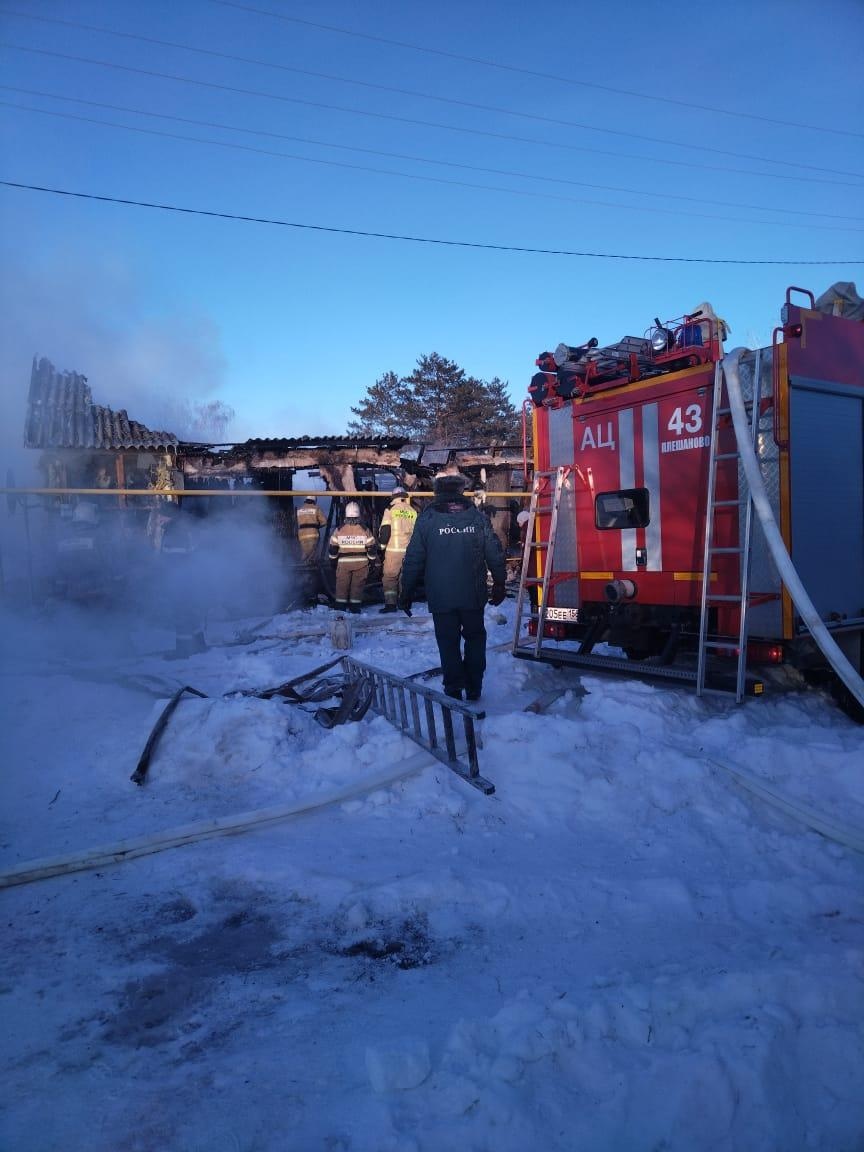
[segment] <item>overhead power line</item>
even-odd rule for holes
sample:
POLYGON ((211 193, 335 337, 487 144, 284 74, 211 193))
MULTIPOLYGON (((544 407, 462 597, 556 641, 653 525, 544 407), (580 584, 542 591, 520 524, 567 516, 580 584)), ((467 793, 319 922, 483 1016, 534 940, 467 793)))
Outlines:
MULTIPOLYGON (((379 113, 367 113, 363 110, 348 108, 257 90, 219 84, 171 73, 165 73, 72 54, 8 43, 0 41, 0 46, 17 51, 103 67, 125 72, 181 82, 212 89, 315 107, 437 127, 453 128, 449 125, 433 124, 420 120, 379 113)), ((602 134, 618 136, 674 147, 772 164, 784 167, 864 179, 864 173, 835 169, 793 161, 773 159, 758 155, 737 152, 615 129, 598 128, 592 125, 534 114, 476 104, 471 107, 561 127, 578 128, 602 134)))
MULTIPOLYGON (((653 192, 645 189, 605 185, 511 170, 489 168, 408 154, 395 153, 330 142, 306 137, 300 137, 177 116, 15 87, 0 84, 0 89, 169 121, 359 153, 489 174, 507 176, 549 183, 701 204, 707 204, 800 216, 852 221, 864 225, 864 218, 776 207, 769 205, 734 203, 672 193, 653 192)), ((275 157, 316 164, 346 166, 356 170, 417 180, 431 180, 456 186, 524 195, 536 195, 517 189, 506 189, 397 172, 354 165, 341 165, 336 161, 297 155, 143 128, 14 103, 0 100, 0 105, 15 110, 75 120, 79 122, 218 147, 235 148, 275 157)), ((549 198, 623 209, 656 211, 650 207, 621 205, 600 201, 555 196, 549 198)), ((703 213, 683 213, 687 215, 745 223, 755 222, 703 213)), ((814 227, 808 224, 790 222, 791 226, 814 227)), ((668 214, 673 209, 655 209, 668 214)), ((853 231, 846 227, 832 230, 853 231)))
MULTIPOLYGON (((40 15, 11 11, 6 11, 3 15, 10 15, 26 19, 94 32, 128 40, 177 49, 213 58, 268 68, 279 71, 325 79, 353 85, 461 106, 490 111, 502 112, 515 116, 526 115, 517 111, 494 108, 459 99, 374 83, 250 57, 246 57, 211 49, 78 22, 40 15)), ((578 125, 597 131, 606 131, 589 125, 578 125)), ((595 153, 599 150, 586 148, 581 150, 595 153)), ((753 159, 744 153, 743 158, 753 159)), ((623 155, 619 153, 610 153, 616 156, 623 155)), ((633 157, 637 159, 650 159, 642 157, 633 157)), ((727 169, 731 171, 742 171, 737 169, 727 169)), ((648 140, 653 138, 639 137, 648 140)))
MULTIPOLYGON (((352 78, 252 57, 247 57, 194 45, 53 17, 7 10, 4 15, 93 32, 122 39, 185 51, 212 58, 224 60, 386 92, 414 97, 460 107, 573 126, 592 131, 614 134, 615 130, 599 128, 595 125, 557 120, 548 117, 516 110, 487 105, 468 100, 352 78)), ((555 77, 566 82, 648 99, 656 99, 690 108, 712 111, 726 111, 687 102, 656 97, 601 85, 555 77)), ((725 112, 729 115, 743 115, 749 118, 762 120, 767 118, 744 113, 725 112)), ((656 141, 656 138, 627 133, 645 141, 656 141)), ((723 154, 755 159, 747 154, 723 152, 723 154)), ((525 71, 492 63, 493 67, 503 67, 513 71, 525 71)), ((664 144, 677 144, 679 142, 659 139, 664 144)), ((791 124, 796 127, 816 128, 817 126, 791 124)), ((844 131, 844 135, 857 136, 862 134, 844 131)), ((816 130, 832 132, 837 131, 828 127, 816 130)), ((770 123, 793 123, 769 120, 770 123)), ((706 151, 721 151, 706 147, 706 151)), ((298 23, 310 23, 299 19, 298 23)), ((541 73, 528 72, 535 76, 541 73)))
POLYGON ((448 51, 313 21, 229 0, 210 0, 214 4, 317 29, 481 66, 548 81, 556 81, 570 85, 722 115, 753 120, 769 124, 860 138, 864 137, 864 133, 828 126, 781 119, 673 98, 589 81, 550 72, 533 70, 492 60, 448 51))
POLYGON ((864 258, 832 260, 767 260, 666 256, 648 256, 562 249, 551 249, 434 238, 337 227, 287 221, 273 218, 251 216, 80 192, 0 179, 1 186, 92 201, 138 207, 225 220, 253 223, 326 233, 392 240, 451 247, 542 255, 648 262, 742 265, 780 265, 789 266, 854 265, 864 263, 864 258))
POLYGON ((268 99, 416 126, 428 127, 485 138, 523 143, 559 150, 609 156, 617 160, 628 159, 671 166, 718 172, 734 173, 758 178, 822 184, 834 187, 861 188, 860 184, 847 181, 828 180, 788 173, 756 172, 746 169, 665 158, 618 153, 555 141, 551 141, 459 126, 384 113, 375 112, 249 90, 178 76, 170 76, 145 70, 126 68, 120 65, 102 64, 104 66, 194 85, 209 89, 262 97, 268 99))

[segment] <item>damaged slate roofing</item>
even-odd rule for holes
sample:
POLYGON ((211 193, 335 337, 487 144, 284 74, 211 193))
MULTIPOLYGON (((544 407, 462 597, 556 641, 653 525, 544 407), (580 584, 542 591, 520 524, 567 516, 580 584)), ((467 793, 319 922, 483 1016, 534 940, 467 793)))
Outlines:
POLYGON ((49 360, 34 357, 25 423, 24 447, 43 449, 74 448, 160 450, 177 447, 178 439, 173 433, 153 430, 129 418, 125 410, 116 411, 94 403, 87 377, 70 371, 58 372, 49 360))

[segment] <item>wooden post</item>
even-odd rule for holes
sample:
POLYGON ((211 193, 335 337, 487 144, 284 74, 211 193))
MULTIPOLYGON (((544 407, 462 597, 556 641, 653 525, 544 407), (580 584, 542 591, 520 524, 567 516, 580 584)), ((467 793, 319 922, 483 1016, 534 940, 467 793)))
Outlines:
MULTIPOLYGON (((115 477, 116 487, 121 490, 125 489, 126 485, 125 480, 125 457, 123 453, 118 453, 115 460, 115 477)), ((127 507, 127 499, 124 495, 118 498, 118 505, 122 508, 127 507)))

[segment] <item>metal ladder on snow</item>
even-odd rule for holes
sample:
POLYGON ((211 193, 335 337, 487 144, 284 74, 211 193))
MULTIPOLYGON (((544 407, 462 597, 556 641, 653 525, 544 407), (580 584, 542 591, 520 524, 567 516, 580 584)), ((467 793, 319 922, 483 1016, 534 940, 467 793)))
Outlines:
MULTIPOLYGON (((740 450, 728 452, 718 452, 720 418, 731 415, 730 407, 721 407, 724 381, 722 362, 716 362, 712 407, 712 430, 708 469, 708 483, 696 683, 696 696, 711 694, 727 695, 731 690, 707 686, 708 655, 712 651, 738 650, 734 694, 736 703, 741 703, 745 693, 748 625, 750 568, 750 559, 753 525, 753 507, 752 496, 743 471, 739 468, 738 498, 733 500, 716 500, 717 465, 721 460, 740 460, 740 450), (739 593, 718 594, 710 591, 712 561, 717 555, 739 555, 739 593), (708 630, 710 607, 724 603, 737 603, 739 607, 739 628, 737 642, 710 636, 708 630), (715 513, 719 508, 739 508, 739 545, 735 547, 714 547, 715 513), (743 506, 743 525, 740 513, 743 506)), ((759 423, 761 392, 761 349, 755 355, 750 413, 750 443, 755 446, 759 423)))
POLYGON ((553 574, 553 561, 561 498, 572 468, 568 466, 561 466, 553 470, 535 472, 531 495, 515 616, 515 626, 512 653, 523 652, 531 646, 535 658, 540 656, 548 610, 548 593, 555 583, 574 578, 576 574, 572 572, 553 574), (526 595, 531 606, 529 618, 536 621, 536 634, 530 645, 519 645, 526 595), (545 541, 534 540, 537 515, 550 515, 549 538, 545 541), (543 557, 542 576, 530 576, 529 572, 538 555, 543 557), (535 609, 528 593, 528 588, 537 590, 535 609))
POLYGON ((437 691, 419 684, 409 677, 400 677, 345 655, 340 661, 352 682, 367 687, 372 709, 383 716, 404 734, 448 767, 459 777, 486 795, 495 793, 495 785, 479 773, 478 738, 474 723, 485 719, 485 712, 470 704, 464 704, 437 691), (457 740, 454 724, 456 716, 461 717, 464 741, 457 740), (441 721, 440 733, 436 723, 436 707, 441 721))

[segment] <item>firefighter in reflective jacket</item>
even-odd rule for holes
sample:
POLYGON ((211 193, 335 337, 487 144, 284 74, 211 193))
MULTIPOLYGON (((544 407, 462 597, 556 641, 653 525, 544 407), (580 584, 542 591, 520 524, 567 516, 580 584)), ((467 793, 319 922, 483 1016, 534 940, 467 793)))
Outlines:
POLYGON ((329 559, 336 561, 336 582, 334 608, 338 611, 360 612, 370 561, 377 556, 378 547, 374 537, 367 527, 360 522, 360 506, 354 501, 347 503, 345 523, 331 535, 328 548, 329 559))
POLYGON ((321 528, 326 525, 326 519, 317 505, 317 499, 313 496, 306 496, 303 505, 296 511, 297 537, 300 549, 302 563, 312 563, 315 557, 321 528))
POLYGON ((412 506, 404 488, 396 486, 393 490, 392 499, 382 518, 378 536, 379 545, 385 549, 382 575, 384 603, 381 613, 393 613, 397 612, 398 584, 407 546, 411 538, 418 513, 412 506))

